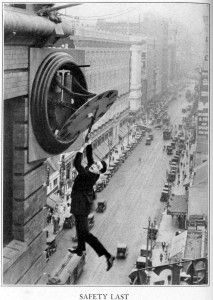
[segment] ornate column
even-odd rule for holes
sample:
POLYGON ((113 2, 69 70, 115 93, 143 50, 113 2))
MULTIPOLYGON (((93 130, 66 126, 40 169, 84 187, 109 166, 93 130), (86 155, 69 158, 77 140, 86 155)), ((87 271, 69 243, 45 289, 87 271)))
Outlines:
POLYGON ((130 111, 137 111, 141 106, 141 95, 142 97, 141 90, 141 45, 137 44, 133 44, 130 49, 131 53, 131 63, 130 86, 130 94, 129 98, 130 104, 130 111))

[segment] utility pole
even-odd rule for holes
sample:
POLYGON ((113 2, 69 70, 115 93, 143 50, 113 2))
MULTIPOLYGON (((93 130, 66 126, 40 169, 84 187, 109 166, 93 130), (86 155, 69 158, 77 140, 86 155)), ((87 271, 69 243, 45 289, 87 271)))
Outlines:
POLYGON ((147 236, 147 246, 146 251, 147 249, 146 258, 146 267, 148 267, 148 263, 149 251, 149 237, 150 227, 151 219, 149 216, 148 221, 147 236))

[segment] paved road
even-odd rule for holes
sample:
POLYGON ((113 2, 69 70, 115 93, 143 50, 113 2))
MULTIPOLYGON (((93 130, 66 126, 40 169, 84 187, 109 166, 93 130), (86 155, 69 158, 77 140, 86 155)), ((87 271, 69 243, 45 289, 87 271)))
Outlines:
MULTIPOLYGON (((166 153, 162 151, 163 142, 162 135, 162 130, 154 130, 154 140, 150 146, 145 146, 145 139, 138 145, 132 154, 119 170, 103 193, 108 205, 105 212, 96 216, 96 224, 93 231, 107 247, 114 254, 118 242, 123 242, 127 244, 129 248, 129 253, 126 260, 116 260, 114 266, 109 272, 105 272, 105 258, 98 258, 94 252, 89 246, 86 260, 86 265, 83 273, 78 282, 79 285, 125 285, 129 283, 128 277, 139 254, 140 245, 146 244, 146 230, 142 228, 147 227, 149 215, 152 219, 164 210, 159 200, 161 192, 165 179, 166 168, 168 169, 168 162, 170 158, 166 153), (137 160, 140 156, 142 161, 140 167, 137 160)), ((182 122, 182 115, 181 111, 182 107, 186 106, 186 101, 182 91, 183 96, 170 104, 168 111, 171 116, 172 123, 177 125, 182 122)))
POLYGON ((162 140, 162 131, 156 131, 154 139, 150 147, 145 145, 145 139, 138 145, 132 154, 125 162, 110 182, 108 186, 102 193, 107 201, 107 210, 102 214, 97 215, 95 221, 94 234, 97 235, 110 252, 115 253, 118 242, 126 243, 129 248, 129 253, 126 260, 116 260, 114 267, 109 272, 105 272, 106 265, 105 258, 98 258, 94 252, 88 247, 85 269, 77 284, 86 285, 105 285, 123 285, 128 284, 128 277, 139 254, 140 246, 146 243, 146 230, 142 228, 147 227, 148 216, 154 219, 156 211, 160 209, 162 205, 159 200, 159 196, 165 179, 165 170, 168 163, 168 158, 162 150, 163 141, 162 140), (141 165, 138 164, 139 157, 141 157, 141 165))
MULTIPOLYGON (((129 254, 125 260, 116 260, 112 269, 108 272, 105 271, 106 267, 105 257, 99 258, 93 250, 87 245, 86 265, 82 274, 78 281, 77 285, 129 285, 128 277, 139 254, 140 246, 146 243, 146 229, 149 215, 152 220, 160 215, 163 210, 163 204, 159 201, 161 192, 166 178, 166 171, 170 157, 162 150, 164 142, 162 138, 162 130, 154 130, 154 139, 149 147, 145 145, 145 137, 135 149, 131 155, 120 168, 118 172, 114 175, 106 189, 97 195, 105 198, 107 202, 107 208, 103 214, 95 214, 95 225, 91 232, 96 235, 111 253, 116 254, 116 247, 119 242, 126 243, 129 249, 129 254), (141 166, 138 162, 139 156, 141 159, 141 166)), ((75 231, 73 229, 62 232, 58 245, 58 249, 47 266, 45 271, 51 273, 52 265, 63 258, 67 252, 67 248, 71 246, 70 240, 75 231)), ((168 111, 171 116, 172 122, 177 124, 181 123, 182 118, 181 113, 181 109, 184 105, 185 101, 182 97, 171 103, 168 111)))

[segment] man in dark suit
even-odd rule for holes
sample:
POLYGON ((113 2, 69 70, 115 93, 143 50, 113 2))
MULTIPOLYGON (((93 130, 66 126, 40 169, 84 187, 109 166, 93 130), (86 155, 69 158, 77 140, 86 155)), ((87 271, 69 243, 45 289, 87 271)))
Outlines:
POLYGON ((74 182, 71 195, 72 200, 71 207, 71 212, 75 218, 75 222, 78 240, 78 244, 76 248, 72 248, 68 249, 69 252, 77 254, 78 256, 82 256, 84 251, 86 250, 85 243, 87 243, 95 250, 99 257, 105 255, 107 263, 107 271, 112 267, 115 257, 110 254, 95 236, 90 233, 88 227, 88 216, 90 212, 91 205, 94 199, 94 192, 93 187, 99 178, 100 174, 105 172, 107 168, 106 161, 100 161, 94 162, 92 152, 92 147, 91 142, 92 141, 88 140, 77 153, 74 162, 74 166, 78 172, 78 174, 74 182), (82 167, 82 161, 84 148, 86 151, 86 155, 88 163, 87 167, 82 167))

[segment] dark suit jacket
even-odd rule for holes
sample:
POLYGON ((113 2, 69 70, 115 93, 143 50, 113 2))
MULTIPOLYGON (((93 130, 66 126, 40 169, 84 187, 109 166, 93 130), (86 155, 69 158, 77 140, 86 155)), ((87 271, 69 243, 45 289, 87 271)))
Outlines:
POLYGON ((76 156, 74 160, 74 166, 78 172, 78 174, 74 182, 71 195, 72 200, 71 205, 71 212, 75 215, 80 215, 87 216, 90 212, 91 204, 94 199, 94 192, 93 187, 98 179, 100 175, 99 174, 95 174, 89 171, 89 168, 94 162, 92 154, 92 147, 93 146, 89 145, 86 148, 86 154, 88 165, 84 168, 81 163, 82 163, 83 154, 81 152, 77 152, 76 156))

